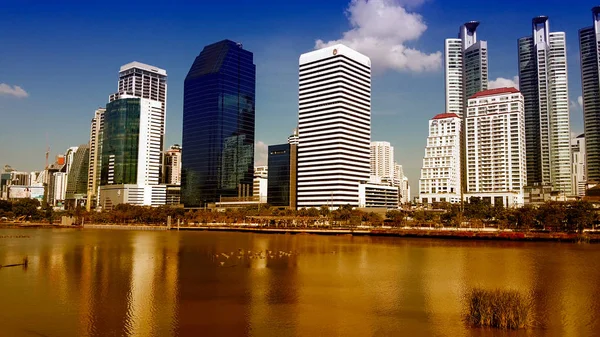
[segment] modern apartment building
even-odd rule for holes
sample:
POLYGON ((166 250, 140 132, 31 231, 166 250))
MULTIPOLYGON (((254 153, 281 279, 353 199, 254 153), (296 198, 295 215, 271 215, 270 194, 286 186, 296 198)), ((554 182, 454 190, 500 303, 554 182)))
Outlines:
POLYGON ((419 185, 419 202, 426 204, 440 202, 460 203, 461 199, 461 129, 462 121, 460 116, 455 113, 444 113, 434 116, 429 122, 429 134, 427 141, 419 185))
POLYGON ((565 32, 550 32, 548 18, 540 15, 532 20, 533 35, 518 39, 519 71, 519 82, 520 90, 524 98, 525 108, 526 153, 527 169, 527 185, 551 185, 553 190, 567 195, 571 195, 571 161, 568 86, 566 45, 565 32))
POLYGON ((381 178, 392 179, 394 175, 394 148, 389 142, 381 141, 377 141, 375 142, 371 142, 371 175, 376 176, 381 178))
POLYGON ((467 188, 465 198, 478 197, 487 200, 494 205, 500 204, 507 207, 522 206, 524 202, 524 188, 526 181, 525 158, 525 134, 524 101, 522 94, 516 88, 500 88, 480 92, 472 96, 468 101, 467 113, 465 117, 466 157, 467 188))
POLYGON ((593 25, 579 30, 580 55, 583 105, 584 125, 586 160, 586 179, 592 184, 600 184, 600 81, 599 77, 600 71, 600 6, 595 6, 592 10, 593 25))
POLYGON ((348 204, 358 207, 359 195, 359 182, 369 180, 370 168, 371 104, 371 63, 369 58, 343 45, 340 44, 302 54, 299 60, 299 110, 298 185, 298 208, 324 206, 335 208, 348 204))
POLYGON ((66 161, 67 165, 67 182, 65 194, 65 207, 72 210, 78 206, 85 206, 86 202, 88 181, 89 161, 89 144, 82 144, 75 149, 70 156, 67 152, 67 157, 66 161))
POLYGON ((576 196, 583 197, 585 193, 587 183, 586 172, 586 143, 585 134, 581 134, 571 140, 572 160, 572 173, 573 171, 572 180, 572 188, 573 192, 576 196))
POLYGON ((168 185, 181 185, 181 160, 182 148, 177 143, 169 148, 169 150, 165 151, 163 161, 163 170, 162 174, 163 182, 168 185))
POLYGON ((89 166, 88 171, 87 194, 87 202, 86 206, 88 211, 93 207, 95 207, 98 200, 97 197, 99 192, 100 170, 101 148, 103 127, 105 108, 98 108, 95 112, 94 117, 91 122, 89 148, 89 166))
POLYGON ((205 47, 196 58, 189 71, 184 83, 183 122, 182 185, 182 201, 186 208, 195 208, 217 202, 223 197, 247 197, 252 195, 254 167, 255 113, 255 85, 256 71, 252 52, 244 49, 242 44, 228 40, 224 40, 205 47))
POLYGON ((151 206, 164 205, 166 196, 166 186, 160 184, 161 162, 165 120, 161 101, 151 100, 121 94, 120 98, 107 104, 104 116, 104 124, 100 165, 100 203, 103 209, 111 209, 116 205, 122 203, 151 206))
POLYGON ((468 97, 478 92, 488 88, 488 60, 487 41, 477 41, 476 29, 479 25, 479 21, 470 21, 461 26, 459 30, 458 38, 450 38, 445 40, 445 84, 446 112, 457 114, 460 118, 464 113, 468 97))
POLYGON ((134 61, 120 67, 118 86, 118 91, 109 97, 109 102, 120 99, 122 95, 125 95, 152 100, 161 102, 161 109, 164 114, 166 111, 167 89, 167 74, 165 70, 157 67, 134 61))
POLYGON ((405 203, 409 203, 411 199, 411 192, 409 183, 408 178, 404 175, 403 166, 397 163, 394 163, 394 171, 393 184, 391 185, 398 187, 399 199, 399 203, 403 204, 405 203))

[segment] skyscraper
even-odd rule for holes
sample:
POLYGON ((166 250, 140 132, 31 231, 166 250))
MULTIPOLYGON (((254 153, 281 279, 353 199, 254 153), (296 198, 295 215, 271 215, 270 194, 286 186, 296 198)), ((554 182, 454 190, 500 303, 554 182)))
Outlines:
POLYGON ((89 151, 89 162, 87 186, 87 202, 86 206, 88 211, 96 204, 100 177, 99 171, 100 164, 99 160, 101 157, 101 145, 104 114, 106 110, 105 108, 98 108, 95 112, 94 117, 91 122, 90 132, 89 151))
POLYGON ((465 199, 473 196, 487 199, 492 205, 515 206, 521 206, 524 202, 524 188, 526 179, 525 160, 525 129, 523 97, 516 88, 499 88, 480 92, 472 96, 468 101, 468 105, 464 123, 466 140, 466 155, 467 187, 465 199))
POLYGON ((487 41, 477 41, 476 30, 480 23, 476 21, 470 21, 461 26, 459 30, 458 38, 450 38, 445 40, 445 82, 446 112, 457 114, 459 117, 463 115, 466 105, 467 99, 472 95, 488 88, 488 62, 487 41))
POLYGON ((369 58, 343 45, 339 44, 303 54, 299 57, 299 136, 298 159, 298 208, 319 207, 323 205, 335 208, 347 204, 358 206, 358 186, 360 181, 368 181, 370 172, 371 90, 371 63, 369 58))
POLYGON ((65 195, 65 202, 68 208, 74 208, 79 205, 86 199, 89 162, 89 144, 82 144, 74 151, 71 162, 68 166, 67 177, 67 183, 65 195))
POLYGON ((580 55, 581 65, 582 90, 585 140, 587 181, 594 184, 600 183, 600 82, 599 78, 600 68, 600 6, 592 8, 593 20, 593 25, 579 30, 580 55))
POLYGON ((545 185, 552 186, 553 190, 571 195, 571 167, 569 113, 568 84, 565 32, 550 32, 548 18, 540 15, 532 20, 533 35, 518 39, 519 65, 519 86, 524 97, 525 109, 525 116, 527 180, 528 185, 545 185))
POLYGON ((427 141, 419 185, 419 196, 420 202, 425 204, 429 203, 440 202, 458 203, 461 199, 461 128, 462 124, 461 119, 458 114, 452 113, 443 113, 435 116, 429 121, 429 134, 427 141))
POLYGON ((161 108, 164 114, 166 110, 167 90, 167 74, 165 70, 156 67, 135 61, 124 65, 120 68, 118 86, 118 91, 109 97, 109 103, 119 98, 123 95, 127 95, 135 97, 158 101, 162 103, 161 108))
POLYGON ((385 178, 392 181, 394 176, 394 149, 389 142, 381 141, 377 141, 375 142, 371 142, 371 157, 370 161, 371 165, 371 175, 376 176, 381 178, 385 178))
POLYGON ((124 95, 119 98, 107 104, 104 116, 104 125, 102 135, 100 194, 101 206, 105 209, 111 209, 115 204, 125 203, 139 205, 165 205, 166 187, 160 184, 161 159, 162 153, 161 145, 164 137, 164 116, 161 102, 152 100, 124 95))
POLYGON ((254 163, 255 117, 255 82, 256 68, 253 62, 253 53, 242 48, 242 44, 228 40, 224 40, 205 47, 191 66, 184 83, 183 124, 182 183, 182 201, 186 208, 193 208, 219 201, 221 197, 248 196, 252 194, 254 163))

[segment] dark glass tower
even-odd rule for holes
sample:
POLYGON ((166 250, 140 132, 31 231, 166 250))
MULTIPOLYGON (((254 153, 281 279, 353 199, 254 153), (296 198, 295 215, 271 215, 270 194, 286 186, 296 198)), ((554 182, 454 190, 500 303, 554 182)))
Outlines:
POLYGON ((272 145, 268 147, 268 176, 267 199, 267 203, 273 206, 290 206, 290 199, 291 177, 290 173, 291 169, 291 157, 290 144, 282 144, 278 145, 272 145))
POLYGON ((254 165, 255 113, 255 78, 256 70, 251 52, 243 49, 241 44, 228 40, 224 40, 205 47, 195 60, 188 73, 184 83, 183 126, 182 147, 186 150, 182 152, 182 202, 186 208, 203 207, 206 203, 217 202, 222 197, 248 196, 252 194, 252 185, 254 165))

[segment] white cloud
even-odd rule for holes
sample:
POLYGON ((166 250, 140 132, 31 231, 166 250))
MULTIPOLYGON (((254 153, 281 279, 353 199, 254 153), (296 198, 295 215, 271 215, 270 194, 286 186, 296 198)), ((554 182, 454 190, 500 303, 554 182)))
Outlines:
POLYGON ((515 75, 512 79, 502 78, 504 77, 499 77, 494 80, 490 81, 488 81, 488 88, 491 89, 509 87, 513 87, 517 89, 519 89, 519 77, 515 75))
POLYGON ((255 146, 255 166, 262 166, 267 165, 268 161, 268 145, 264 143, 265 142, 258 140, 260 141, 256 141, 255 146))
POLYGON ((570 106, 571 110, 577 110, 582 111, 583 107, 583 100, 582 96, 578 96, 576 101, 572 100, 570 102, 570 106))
POLYGON ((341 43, 370 57, 374 71, 382 71, 388 68, 399 71, 407 70, 417 72, 438 70, 441 66, 441 52, 439 51, 429 54, 407 46, 405 42, 418 40, 427 28, 421 15, 407 11, 405 7, 413 7, 421 4, 426 0, 406 0, 402 1, 384 0, 352 0, 346 12, 352 29, 344 33, 341 39, 326 42, 322 40, 316 40, 315 47, 317 49, 341 43))
POLYGON ((19 86, 14 85, 14 86, 9 85, 4 83, 0 83, 0 95, 7 95, 22 98, 28 97, 29 95, 24 89, 19 86))

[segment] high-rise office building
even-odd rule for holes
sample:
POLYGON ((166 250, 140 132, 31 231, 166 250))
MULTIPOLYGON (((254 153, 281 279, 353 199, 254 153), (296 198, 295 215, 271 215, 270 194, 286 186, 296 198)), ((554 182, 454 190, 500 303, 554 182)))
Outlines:
POLYGON ((181 185, 181 161, 182 147, 176 144, 171 146, 169 150, 165 151, 164 155, 163 166, 163 175, 162 173, 164 183, 168 185, 181 185))
POLYGON ((389 142, 381 141, 371 142, 370 149, 371 147, 371 157, 370 161, 371 165, 371 175, 390 180, 392 180, 394 176, 394 148, 389 142))
POLYGON ((183 122, 182 181, 182 201, 186 208, 198 207, 219 201, 221 197, 244 197, 252 195, 254 160, 255 116, 255 83, 256 69, 251 52, 242 48, 242 44, 228 40, 224 40, 205 47, 196 58, 187 75, 184 85, 183 122))
POLYGON ((467 99, 472 95, 488 88, 488 60, 487 41, 477 41, 476 30, 480 23, 476 21, 466 22, 459 30, 458 38, 450 38, 445 40, 445 84, 446 112, 457 114, 459 117, 463 115, 466 105, 467 99))
POLYGON ((585 134, 580 134, 580 135, 572 139, 571 143, 572 159, 572 170, 573 174, 572 179, 572 190, 574 195, 582 197, 585 195, 586 185, 587 185, 586 172, 586 145, 585 134))
POLYGON ((297 145, 292 142, 285 144, 272 145, 268 147, 268 183, 267 200, 268 204, 274 206, 295 208, 296 172, 296 159, 297 145))
POLYGON ((550 32, 548 18, 540 15, 532 20, 533 35, 518 39, 519 69, 519 84, 521 93, 524 97, 525 113, 527 184, 548 186, 567 195, 571 195, 571 168, 569 110, 566 41, 564 32, 550 32))
POLYGON ((600 81, 599 76, 600 70, 600 6, 592 7, 593 25, 579 30, 580 55, 582 87, 584 126, 586 157, 586 178, 591 184, 600 184, 600 81))
POLYGON ((107 104, 104 116, 104 126, 102 134, 102 147, 100 165, 100 204, 105 209, 109 209, 118 204, 123 203, 152 206, 165 204, 166 192, 166 187, 160 184, 161 159, 162 153, 161 145, 164 137, 164 116, 161 102, 147 99, 121 95, 120 98, 107 104))
POLYGON ((161 109, 164 114, 166 111, 167 89, 167 74, 165 70, 135 61, 124 65, 120 68, 118 86, 118 91, 109 97, 109 102, 116 100, 125 95, 157 101, 161 102, 161 109))
POLYGON ((443 113, 435 116, 429 121, 429 134, 427 141, 419 185, 419 198, 420 202, 425 204, 439 202, 459 203, 461 199, 461 128, 462 124, 461 119, 456 113, 443 113))
POLYGON ((369 58, 343 45, 339 44, 300 55, 299 63, 299 119, 298 176, 298 208, 319 207, 323 205, 335 208, 348 204, 358 206, 358 186, 360 182, 368 181, 370 172, 371 90, 371 62, 369 58))
POLYGON ((464 123, 466 140, 467 176, 465 200, 471 197, 479 197, 487 200, 494 205, 501 205, 510 207, 524 205, 524 188, 526 180, 525 159, 525 136, 524 99, 516 88, 500 88, 480 92, 472 96, 468 101, 468 105, 464 123))
POLYGON ((72 160, 67 159, 67 182, 65 194, 65 201, 66 207, 72 209, 78 206, 85 206, 85 202, 87 195, 89 160, 89 151, 90 149, 89 144, 83 144, 76 148, 76 149, 72 154, 72 160))
POLYGON ((101 157, 101 143, 103 127, 103 121, 105 108, 98 108, 95 112, 94 117, 91 122, 89 147, 90 145, 89 156, 88 181, 87 190, 87 202, 86 206, 88 211, 96 205, 99 186, 100 174, 99 169, 100 165, 99 161, 101 157))

